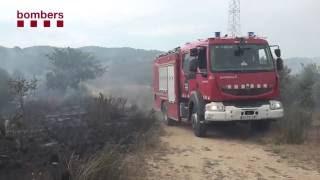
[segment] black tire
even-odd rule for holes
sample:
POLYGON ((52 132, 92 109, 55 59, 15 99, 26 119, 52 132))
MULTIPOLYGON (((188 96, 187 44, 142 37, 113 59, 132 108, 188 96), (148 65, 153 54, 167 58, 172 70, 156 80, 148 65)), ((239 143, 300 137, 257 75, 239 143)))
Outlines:
POLYGON ((167 102, 163 102, 162 107, 162 119, 165 124, 169 126, 172 126, 174 124, 174 120, 172 120, 172 119, 168 117, 168 111, 167 113, 168 106, 167 102))
POLYGON ((206 135, 207 127, 204 121, 203 116, 199 115, 197 112, 196 107, 194 107, 193 110, 191 117, 192 126, 195 136, 200 137, 205 137, 206 135))
POLYGON ((269 130, 270 129, 271 121, 267 120, 259 120, 261 121, 257 120, 259 121, 252 121, 251 124, 251 129, 256 132, 265 132, 269 130))

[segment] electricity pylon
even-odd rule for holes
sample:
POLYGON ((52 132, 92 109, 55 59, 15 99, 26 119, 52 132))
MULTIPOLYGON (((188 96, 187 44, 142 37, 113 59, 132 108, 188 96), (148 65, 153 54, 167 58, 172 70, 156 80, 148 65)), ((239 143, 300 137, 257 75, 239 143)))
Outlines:
POLYGON ((241 36, 241 32, 240 15, 240 0, 230 0, 229 5, 229 9, 228 26, 228 31, 229 33, 232 37, 241 36))

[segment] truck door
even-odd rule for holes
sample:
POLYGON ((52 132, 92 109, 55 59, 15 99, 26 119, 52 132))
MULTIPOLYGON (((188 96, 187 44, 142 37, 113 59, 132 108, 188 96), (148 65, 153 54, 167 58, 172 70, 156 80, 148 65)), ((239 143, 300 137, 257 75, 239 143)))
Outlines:
POLYGON ((181 67, 180 83, 181 95, 180 93, 181 98, 188 98, 189 90, 188 76, 189 72, 189 63, 191 59, 190 54, 191 53, 185 53, 181 55, 182 60, 181 67))
POLYGON ((208 55, 207 49, 206 47, 202 47, 199 49, 198 60, 198 72, 196 76, 197 81, 199 90, 205 100, 207 99, 208 101, 210 93, 210 89, 208 79, 208 68, 207 66, 208 62, 207 53, 208 55))

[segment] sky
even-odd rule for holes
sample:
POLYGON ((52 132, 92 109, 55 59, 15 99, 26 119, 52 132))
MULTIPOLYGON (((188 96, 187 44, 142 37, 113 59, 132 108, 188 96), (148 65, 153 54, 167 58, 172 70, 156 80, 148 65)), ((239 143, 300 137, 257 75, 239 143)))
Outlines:
MULTIPOLYGON (((190 41, 214 36, 214 32, 219 31, 226 35, 228 24, 228 0, 111 0, 1 0, 0 13, 0 46, 11 47, 17 46, 22 47, 45 45, 64 47, 100 46, 107 47, 129 47, 145 49, 169 50, 190 41), (64 12, 64 28, 16 28, 17 10, 37 12, 41 11, 64 12)), ((320 31, 320 0, 241 0, 241 31, 245 36, 248 31, 254 31, 258 36, 266 37, 270 44, 280 44, 284 57, 320 57, 319 35, 320 31)))

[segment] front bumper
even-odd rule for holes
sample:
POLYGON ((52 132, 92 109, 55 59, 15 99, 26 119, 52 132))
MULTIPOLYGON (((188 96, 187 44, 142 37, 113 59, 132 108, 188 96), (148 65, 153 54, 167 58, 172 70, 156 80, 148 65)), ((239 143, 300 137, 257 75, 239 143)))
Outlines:
POLYGON ((210 111, 206 110, 205 113, 205 121, 209 122, 212 121, 244 121, 253 120, 278 119, 283 117, 284 113, 284 112, 283 108, 274 110, 270 109, 270 105, 268 104, 264 104, 264 105, 257 107, 241 107, 241 108, 233 106, 224 106, 225 110, 223 111, 210 111))

